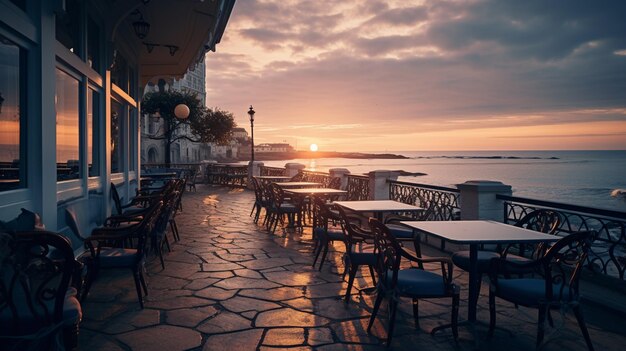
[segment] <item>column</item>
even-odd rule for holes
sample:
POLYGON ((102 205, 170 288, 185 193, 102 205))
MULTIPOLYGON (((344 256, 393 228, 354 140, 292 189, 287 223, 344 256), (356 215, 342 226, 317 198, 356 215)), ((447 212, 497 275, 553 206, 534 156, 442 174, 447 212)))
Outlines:
POLYGON ((344 168, 333 168, 328 170, 331 177, 336 178, 340 178, 341 180, 341 184, 340 189, 345 190, 347 189, 348 177, 346 176, 350 174, 350 172, 348 169, 344 168))
POLYGON ((248 164, 248 180, 247 185, 248 189, 253 189, 253 185, 252 178, 256 177, 261 175, 261 169, 264 165, 264 163, 260 161, 250 161, 248 164))
POLYGON ((296 175, 300 172, 305 169, 306 166, 304 164, 296 163, 287 163, 285 166, 286 172, 286 176, 292 177, 296 175))
POLYGON ((389 200, 389 187, 388 180, 397 180, 400 173, 396 171, 382 170, 376 170, 368 173, 369 181, 369 200, 389 200))
POLYGON ((471 180, 461 184, 457 184, 457 187, 460 191, 461 220, 491 220, 503 222, 503 201, 496 198, 496 194, 512 196, 512 187, 499 181, 475 180, 471 180))

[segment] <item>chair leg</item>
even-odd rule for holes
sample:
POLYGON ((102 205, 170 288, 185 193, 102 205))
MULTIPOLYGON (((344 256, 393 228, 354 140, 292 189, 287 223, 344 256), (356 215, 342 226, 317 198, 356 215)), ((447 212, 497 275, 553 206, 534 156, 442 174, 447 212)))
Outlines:
POLYGON ((389 309, 390 309, 388 325, 387 336, 387 346, 388 348, 391 344, 395 325, 395 321, 397 309, 397 305, 398 303, 397 298, 396 298, 392 296, 389 300, 389 309))
POLYGON ((496 320, 496 313, 495 294, 491 291, 490 290, 489 299, 489 308, 490 318, 488 336, 492 337, 494 333, 496 320))
POLYGON ((370 273, 371 278, 374 286, 376 286, 376 277, 373 266, 369 265, 368 266, 370 273))
POLYGON ((369 334, 371 333, 371 329, 372 327, 378 312, 380 306, 382 302, 384 294, 380 291, 378 291, 371 316, 368 323, 367 332, 369 334))
POLYGON ((582 311, 580 305, 577 305, 573 307, 573 311, 575 315, 580 328, 588 348, 588 350, 592 351, 595 349, 594 348, 589 335, 584 319, 582 311))
POLYGON ((537 335, 536 348, 538 349, 541 344, 542 344, 544 336, 545 330, 545 323, 547 312, 547 306, 543 305, 539 307, 538 318, 537 335))
POLYGON ((460 297, 458 291, 453 295, 452 312, 451 329, 452 329, 454 340, 457 341, 458 339, 458 321, 459 307, 459 303, 460 297))
POLYGON ((318 243, 315 248, 314 251, 314 256, 315 254, 314 260, 312 266, 315 267, 317 261, 322 250, 322 244, 320 243, 318 243))
POLYGON ((139 273, 140 282, 142 286, 144 292, 144 296, 147 296, 148 294, 148 288, 146 283, 145 278, 142 272, 140 270, 139 273))
POLYGON ((319 271, 321 271, 327 255, 329 250, 329 242, 327 241, 325 241, 323 249, 323 252, 319 267, 319 271))
POLYGON ((93 263, 92 265, 88 265, 88 270, 86 275, 85 278, 83 289, 80 295, 80 301, 81 303, 85 301, 93 282, 97 276, 98 274, 98 269, 94 267, 93 263))
POLYGON ((358 270, 358 267, 359 266, 355 265, 350 267, 349 275, 348 284, 346 291, 345 299, 345 303, 349 303, 350 299, 350 295, 353 284, 356 274, 358 270))
POLYGON ((135 283, 138 298, 141 309, 145 308, 144 307, 143 298, 143 294, 141 285, 140 280, 140 272, 137 270, 133 270, 133 275, 135 283))
POLYGON ((413 311, 413 315, 415 324, 415 328, 418 329, 419 327, 419 301, 417 298, 413 298, 412 301, 413 311))

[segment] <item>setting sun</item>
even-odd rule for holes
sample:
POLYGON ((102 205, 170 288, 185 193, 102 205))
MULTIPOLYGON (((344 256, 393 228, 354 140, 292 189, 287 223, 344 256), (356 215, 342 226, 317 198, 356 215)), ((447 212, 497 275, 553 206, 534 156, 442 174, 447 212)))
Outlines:
POLYGON ((310 151, 314 152, 318 151, 318 147, 317 144, 311 144, 310 147, 310 151))

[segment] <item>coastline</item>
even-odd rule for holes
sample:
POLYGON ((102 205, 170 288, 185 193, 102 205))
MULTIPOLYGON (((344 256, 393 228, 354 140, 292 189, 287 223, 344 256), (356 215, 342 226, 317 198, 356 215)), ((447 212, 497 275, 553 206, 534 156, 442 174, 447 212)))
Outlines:
MULTIPOLYGON (((359 159, 408 159, 409 157, 403 155, 387 153, 370 153, 348 152, 315 151, 317 152, 307 151, 296 151, 292 152, 275 152, 255 153, 255 160, 261 161, 276 160, 307 159, 336 158, 359 159)), ((249 155, 245 155, 243 160, 249 159, 249 155)))

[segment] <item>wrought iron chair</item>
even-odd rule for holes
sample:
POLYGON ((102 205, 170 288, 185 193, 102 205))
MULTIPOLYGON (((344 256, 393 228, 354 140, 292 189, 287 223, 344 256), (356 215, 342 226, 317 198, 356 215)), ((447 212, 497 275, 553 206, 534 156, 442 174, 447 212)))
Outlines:
MULTIPOLYGON (((171 250, 167 236, 168 226, 173 218, 177 209, 177 200, 179 195, 179 191, 174 191, 166 196, 163 200, 163 206, 159 212, 158 217, 152 230, 150 235, 152 248, 153 252, 158 255, 162 269, 165 269, 165 263, 163 257, 164 246, 166 246, 169 253, 171 250)), ((176 239, 176 233, 172 230, 175 241, 176 239)))
POLYGON ((270 184, 269 189, 269 194, 271 197, 271 204, 267 224, 267 229, 273 233, 275 232, 279 222, 284 223, 284 217, 287 216, 289 224, 296 226, 296 217, 299 223, 301 209, 295 204, 289 201, 285 197, 282 189, 275 184, 270 184))
POLYGON ((252 182, 255 194, 255 201, 251 211, 250 216, 254 216, 254 222, 257 223, 264 208, 267 217, 268 209, 270 205, 270 201, 267 196, 267 193, 265 189, 266 186, 256 178, 252 177, 252 182))
MULTIPOLYGON (((405 251, 386 226, 377 219, 370 218, 369 222, 375 237, 375 244, 377 255, 376 271, 378 276, 377 295, 367 329, 369 333, 384 297, 389 299, 389 321, 387 331, 387 346, 391 345, 394 327, 398 301, 400 297, 410 297, 413 301, 413 313, 416 327, 419 327, 418 314, 419 316, 418 301, 422 298, 452 298, 451 327, 455 341, 458 337, 457 325, 459 305, 459 287, 452 282, 453 262, 447 257, 425 259, 416 257, 405 251), (441 275, 418 268, 400 268, 402 258, 415 263, 439 263, 441 268, 441 275)), ((431 334, 448 327, 447 325, 432 329, 431 334)))
MULTIPOLYGON (((479 291, 482 280, 482 275, 489 273, 491 268, 490 263, 493 258, 506 257, 509 261, 526 262, 541 257, 547 248, 547 244, 539 244, 534 246, 534 250, 531 250, 530 258, 526 257, 526 247, 515 247, 515 245, 509 245, 504 248, 498 247, 495 251, 479 250, 477 258, 478 260, 478 287, 479 291), (516 248, 519 255, 511 254, 516 248)), ((516 226, 548 234, 554 234, 557 230, 561 222, 561 216, 555 211, 542 209, 532 211, 518 221, 515 225, 516 226)), ((469 272, 470 262, 470 255, 468 250, 463 250, 452 253, 452 259, 455 265, 464 270, 469 272)))
POLYGON ((74 271, 78 268, 71 245, 65 236, 45 231, 35 231, 12 234, 0 233, 0 350, 34 350, 73 349, 77 347, 79 325, 82 318, 82 310, 74 289, 70 287, 74 271))
POLYGON ((538 309, 538 324, 536 345, 538 349, 543 341, 545 321, 551 309, 562 309, 570 306, 573 310, 586 343, 589 350, 594 350, 585 324, 580 304, 579 281, 581 271, 596 234, 593 230, 571 234, 561 239, 550 247, 541 258, 528 262, 511 261, 504 257, 494 258, 491 262, 489 302, 490 316, 490 323, 489 334, 493 335, 496 319, 496 309, 495 298, 497 297, 519 305, 538 309), (520 271, 535 271, 539 277, 531 278, 519 278, 509 279, 511 275, 520 271))
POLYGON ((372 233, 364 229, 360 225, 359 217, 353 216, 347 213, 343 207, 337 206, 342 220, 342 225, 345 231, 345 236, 346 252, 344 256, 345 268, 344 275, 348 272, 348 285, 346 289, 345 302, 349 304, 351 291, 355 277, 361 266, 367 266, 369 270, 373 284, 376 285, 376 277, 374 271, 374 267, 376 263, 377 256, 372 245, 374 244, 374 237, 372 233), (370 245, 370 248, 365 247, 365 245, 370 245))
POLYGON ((315 266, 320 254, 323 250, 322 258, 320 262, 319 269, 321 271, 331 244, 337 241, 346 242, 346 236, 342 227, 333 226, 329 228, 329 222, 333 220, 333 215, 330 210, 331 204, 327 204, 323 199, 315 197, 313 201, 313 223, 313 237, 315 241, 315 248, 314 253, 315 257, 312 265, 315 266))
POLYGON ((84 241, 90 252, 90 256, 86 257, 84 261, 88 269, 85 281, 81 301, 85 300, 93 283, 97 278, 101 269, 121 269, 126 268, 132 271, 140 305, 143 310, 143 295, 148 293, 147 286, 143 275, 148 239, 163 206, 163 202, 161 201, 152 205, 144 215, 141 222, 129 226, 96 228, 90 237, 84 241), (135 243, 134 248, 127 248, 122 244, 131 241, 135 243))

